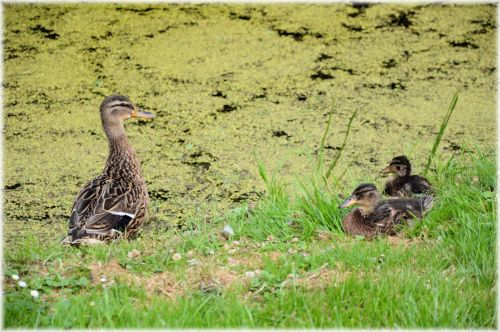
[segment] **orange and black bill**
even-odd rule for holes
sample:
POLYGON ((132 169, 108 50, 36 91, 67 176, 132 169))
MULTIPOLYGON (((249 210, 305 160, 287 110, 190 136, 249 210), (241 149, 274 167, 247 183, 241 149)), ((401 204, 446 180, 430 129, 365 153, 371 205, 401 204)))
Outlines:
POLYGON ((155 114, 148 112, 142 110, 137 108, 138 109, 134 109, 134 110, 132 113, 132 117, 137 117, 151 119, 155 117, 155 114))

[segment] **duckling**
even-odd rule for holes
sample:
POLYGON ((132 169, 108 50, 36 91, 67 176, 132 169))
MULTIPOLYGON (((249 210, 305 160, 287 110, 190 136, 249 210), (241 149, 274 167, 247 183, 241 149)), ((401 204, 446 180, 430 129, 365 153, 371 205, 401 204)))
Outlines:
POLYGON ((381 171, 385 174, 391 173, 395 174, 395 178, 389 180, 385 185, 384 191, 383 193, 389 196, 402 197, 410 197, 414 194, 419 194, 432 193, 432 187, 429 181, 424 177, 417 175, 411 175, 411 165, 406 156, 397 156, 391 160, 390 165, 381 171))
POLYGON ((362 235, 370 238, 380 234, 395 235, 397 232, 397 226, 405 223, 414 218, 421 218, 432 206, 433 200, 433 196, 427 196, 417 199, 400 199, 380 200, 380 194, 374 184, 369 183, 359 185, 353 192, 340 206, 340 208, 345 208, 352 205, 357 204, 359 207, 352 210, 344 219, 342 223, 345 233, 352 235, 362 235))
POLYGON ((139 161, 125 134, 123 122, 131 117, 153 118, 154 114, 140 110, 126 96, 114 95, 105 98, 100 107, 100 112, 103 128, 109 143, 109 152, 103 172, 84 186, 78 195, 73 205, 70 219, 68 236, 62 242, 73 245, 102 243, 119 238, 131 238, 135 236, 144 222, 149 198, 139 161))

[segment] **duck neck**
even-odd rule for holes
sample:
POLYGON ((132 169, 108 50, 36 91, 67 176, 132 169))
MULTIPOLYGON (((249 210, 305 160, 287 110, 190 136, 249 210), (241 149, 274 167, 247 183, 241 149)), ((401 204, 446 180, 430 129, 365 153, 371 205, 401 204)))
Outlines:
POLYGON ((359 209, 363 217, 365 217, 370 214, 375 210, 375 206, 373 205, 367 205, 365 206, 359 206, 359 209))
POLYGON ((123 170, 126 175, 128 170, 130 174, 140 174, 140 165, 134 150, 130 144, 124 130, 123 123, 121 122, 109 123, 104 123, 104 128, 109 144, 109 153, 106 165, 106 171, 113 172, 116 170, 123 170))

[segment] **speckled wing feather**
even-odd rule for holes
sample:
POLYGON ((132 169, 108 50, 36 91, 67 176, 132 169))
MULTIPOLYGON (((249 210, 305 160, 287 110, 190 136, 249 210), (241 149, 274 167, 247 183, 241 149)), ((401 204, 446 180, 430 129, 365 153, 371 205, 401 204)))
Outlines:
POLYGON ((384 202, 378 205, 372 213, 367 216, 367 221, 375 227, 379 231, 377 232, 385 233, 389 232, 395 224, 400 224, 400 218, 399 211, 394 211, 396 210, 391 209, 390 205, 384 202))
POLYGON ((104 237, 112 234, 113 230, 118 231, 123 231, 135 217, 138 206, 137 202, 141 200, 137 198, 140 194, 140 190, 135 187, 130 183, 121 183, 117 180, 105 180, 97 178, 89 183, 81 192, 75 203, 72 215, 70 221, 70 233, 77 238, 86 235, 100 236, 104 237))
POLYGON ((425 178, 421 176, 415 175, 413 185, 412 192, 417 193, 432 193, 433 191, 432 187, 429 181, 425 178))

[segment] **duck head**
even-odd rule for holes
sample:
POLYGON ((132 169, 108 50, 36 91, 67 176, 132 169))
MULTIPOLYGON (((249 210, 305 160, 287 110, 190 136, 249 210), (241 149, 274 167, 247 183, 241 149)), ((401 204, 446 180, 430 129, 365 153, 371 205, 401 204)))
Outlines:
POLYGON ((389 174, 391 173, 396 175, 397 176, 409 176, 411 173, 411 165, 407 157, 405 156, 398 156, 393 158, 388 166, 381 171, 385 174, 389 174))
POLYGON ((123 121, 133 117, 151 119, 155 117, 154 113, 145 112, 134 105, 129 99, 130 98, 120 95, 112 95, 105 98, 101 104, 100 110, 103 126, 108 137, 118 137, 124 135, 123 125, 123 121))
POLYGON ((380 199, 380 194, 374 184, 369 183, 359 185, 353 192, 339 207, 341 208, 345 208, 352 205, 358 205, 361 212, 365 215, 373 211, 380 199))

